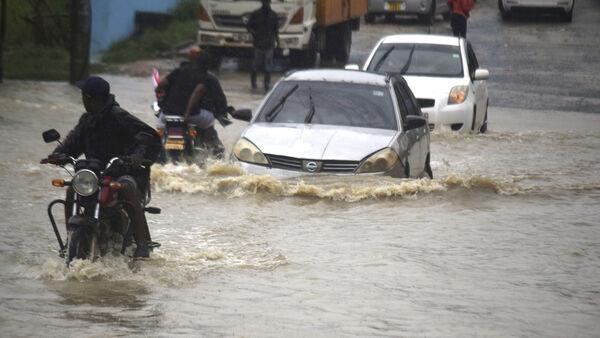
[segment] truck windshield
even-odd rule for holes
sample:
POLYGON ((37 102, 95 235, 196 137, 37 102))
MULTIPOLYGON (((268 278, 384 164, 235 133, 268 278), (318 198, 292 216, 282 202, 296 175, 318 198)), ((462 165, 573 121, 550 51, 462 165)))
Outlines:
POLYGON ((368 70, 389 73, 399 73, 403 75, 428 76, 443 77, 463 77, 463 71, 460 47, 456 46, 425 44, 415 44, 403 43, 401 44, 382 44, 375 53, 372 60, 368 66, 368 70))
POLYGON ((303 123, 398 130, 397 125, 396 115, 388 88, 383 86, 343 83, 300 81, 287 81, 278 85, 267 101, 257 118, 257 122, 278 123, 303 123))

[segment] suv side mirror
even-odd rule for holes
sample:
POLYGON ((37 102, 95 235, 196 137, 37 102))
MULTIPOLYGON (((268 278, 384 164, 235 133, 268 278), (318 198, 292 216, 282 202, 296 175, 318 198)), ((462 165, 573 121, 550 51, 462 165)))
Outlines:
POLYGON ((415 115, 408 115, 406 120, 405 127, 406 130, 411 130, 423 127, 427 124, 427 119, 421 116, 415 115))
POLYGON ((231 116, 236 119, 248 122, 250 122, 252 118, 252 111, 249 109, 238 109, 240 110, 236 110, 230 113, 231 116))
POLYGON ((58 131, 54 129, 51 129, 46 131, 42 134, 44 142, 46 143, 50 143, 56 141, 57 141, 60 139, 60 135, 58 131))
POLYGON ((474 75, 473 80, 477 81, 482 80, 487 80, 489 77, 489 71, 485 69, 476 69, 474 75))

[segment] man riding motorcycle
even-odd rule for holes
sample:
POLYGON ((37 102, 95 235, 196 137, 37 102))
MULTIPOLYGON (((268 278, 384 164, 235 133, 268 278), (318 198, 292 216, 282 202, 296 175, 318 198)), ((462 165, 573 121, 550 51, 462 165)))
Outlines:
MULTIPOLYGON (((129 203, 132 207, 131 222, 133 226, 136 245, 135 257, 149 257, 149 251, 150 235, 143 208, 144 193, 149 189, 149 165, 155 162, 162 147, 160 138, 154 129, 121 108, 110 91, 110 83, 99 77, 91 77, 77 85, 81 89, 82 99, 86 112, 82 115, 74 129, 70 131, 63 143, 56 147, 49 159, 56 158, 66 155, 76 158, 83 154, 88 159, 97 159, 105 164, 115 157, 126 159, 134 169, 122 175, 116 179, 123 187, 119 192, 119 197, 129 203), (143 163, 147 168, 140 167, 143 163)), ((69 219, 73 202, 73 195, 72 190, 67 192, 66 219, 69 219)))
POLYGON ((165 116, 170 115, 184 116, 186 123, 194 124, 198 129, 203 141, 215 157, 222 158, 224 151, 224 147, 214 127, 215 117, 220 120, 226 117, 228 111, 227 100, 218 79, 208 71, 209 60, 207 54, 198 47, 193 47, 188 54, 189 61, 183 63, 160 82, 155 90, 160 98, 159 103, 161 111, 158 115, 157 128, 164 128, 166 123, 165 116))

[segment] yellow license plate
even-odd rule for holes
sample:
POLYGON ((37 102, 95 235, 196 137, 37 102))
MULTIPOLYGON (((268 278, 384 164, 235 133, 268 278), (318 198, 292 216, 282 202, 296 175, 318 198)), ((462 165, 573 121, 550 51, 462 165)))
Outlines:
POLYGON ((386 7, 388 11, 392 11, 397 12, 402 11, 404 6, 401 5, 404 5, 400 2, 388 2, 386 7))
POLYGON ((184 148, 184 144, 182 143, 176 142, 178 143, 172 142, 167 142, 164 147, 165 147, 166 150, 183 150, 184 148))

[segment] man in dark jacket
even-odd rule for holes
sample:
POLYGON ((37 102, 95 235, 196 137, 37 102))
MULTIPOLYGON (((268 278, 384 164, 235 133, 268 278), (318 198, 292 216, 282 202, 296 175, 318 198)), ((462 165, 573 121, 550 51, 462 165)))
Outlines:
POLYGON ((457 37, 461 37, 466 38, 467 30, 467 20, 474 5, 474 0, 448 0, 447 2, 450 8, 452 13, 451 20, 451 27, 453 31, 453 35, 457 37))
POLYGON ((197 47, 190 49, 188 56, 189 61, 183 63, 160 82, 156 89, 157 92, 163 92, 164 98, 160 103, 161 111, 158 116, 159 121, 157 127, 164 128, 166 124, 165 115, 174 115, 183 116, 187 122, 193 124, 202 130, 200 134, 205 145, 212 150, 214 156, 221 157, 225 148, 219 139, 217 131, 214 127, 215 117, 221 121, 226 117, 228 111, 227 100, 219 81, 215 76, 208 71, 209 60, 207 53, 197 47))
POLYGON ((271 73, 273 68, 273 58, 275 45, 279 45, 279 27, 278 16, 270 7, 270 0, 262 0, 262 7, 252 13, 247 24, 247 30, 253 35, 254 56, 253 66, 251 76, 251 84, 253 89, 257 89, 257 74, 262 64, 264 67, 264 88, 267 92, 270 88, 271 73))
POLYGON ((105 80, 99 77, 91 77, 77 85, 81 88, 83 104, 86 110, 79 120, 78 124, 68 135, 63 143, 54 150, 53 154, 62 154, 76 158, 83 154, 86 158, 99 160, 106 164, 114 157, 126 159, 134 169, 116 180, 124 186, 119 192, 119 197, 131 203, 134 209, 131 218, 137 247, 135 257, 149 257, 148 245, 150 238, 148 227, 143 209, 142 192, 138 187, 147 185, 149 167, 146 163, 147 170, 142 170, 141 165, 148 161, 152 163, 156 160, 161 148, 161 139, 154 129, 121 108, 110 93, 110 86, 105 80))

